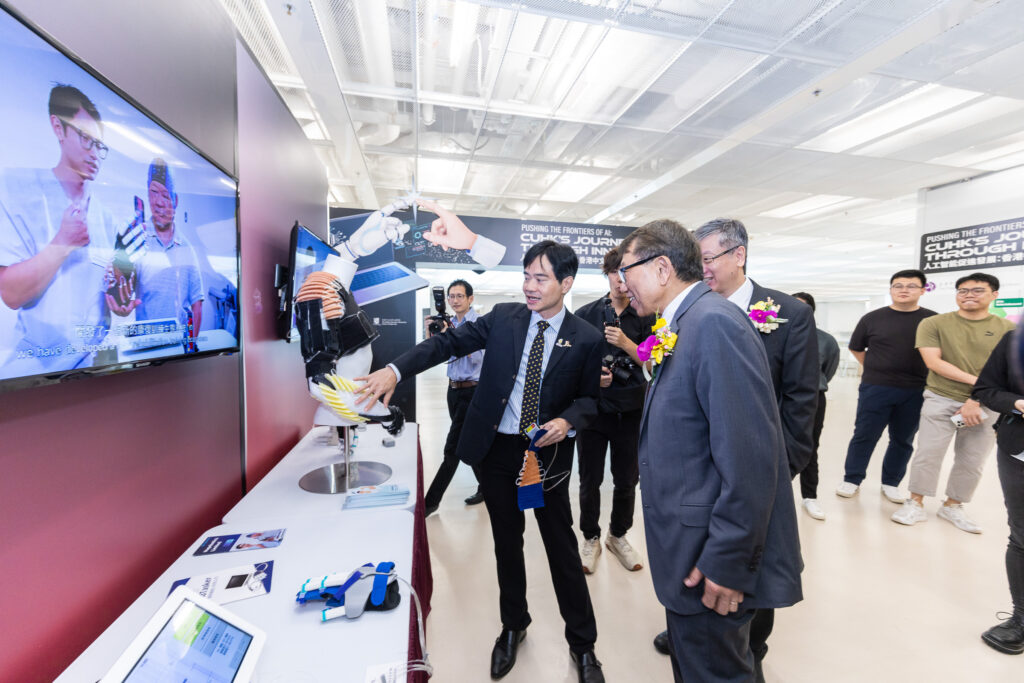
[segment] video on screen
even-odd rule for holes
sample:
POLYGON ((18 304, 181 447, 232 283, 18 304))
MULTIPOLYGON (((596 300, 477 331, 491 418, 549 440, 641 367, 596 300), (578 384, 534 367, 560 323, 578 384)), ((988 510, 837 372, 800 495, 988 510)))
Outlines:
POLYGON ((5 95, 0 100, 0 354, 0 381, 130 364, 238 348, 238 287, 237 184, 232 178, 4 10, 0 12, 0 77, 5 95))

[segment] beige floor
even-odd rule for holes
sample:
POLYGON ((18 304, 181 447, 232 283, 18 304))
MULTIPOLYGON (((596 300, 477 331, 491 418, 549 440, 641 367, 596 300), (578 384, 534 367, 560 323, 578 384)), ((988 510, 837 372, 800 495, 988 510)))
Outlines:
MULTIPOLYGON (((969 513, 985 528, 982 535, 970 535, 933 516, 937 501, 926 501, 929 523, 903 528, 888 519, 897 506, 882 499, 878 486, 883 437, 859 496, 849 500, 835 497, 855 413, 857 378, 834 379, 822 438, 820 499, 829 518, 820 523, 799 512, 804 569, 804 602, 778 613, 765 670, 768 682, 804 683, 914 680, 972 682, 1024 680, 1024 658, 999 654, 983 644, 978 635, 996 621, 995 612, 1010 608, 1003 560, 1007 528, 995 464, 990 461, 969 513)), ((433 610, 428 625, 428 650, 436 672, 433 680, 452 683, 489 681, 489 653, 500 628, 492 542, 484 506, 465 507, 462 500, 476 489, 471 469, 461 465, 437 513, 427 520, 434 576, 433 610)), ((669 660, 654 651, 650 640, 664 626, 664 613, 654 595, 647 569, 627 573, 606 550, 588 581, 600 631, 596 649, 609 681, 672 681, 669 660)), ((535 523, 528 519, 526 545, 530 608, 533 621, 508 682, 543 683, 576 681, 535 523)), ((419 420, 427 484, 436 470, 449 422, 443 397, 445 391, 443 366, 421 376, 418 390, 419 420)), ((630 539, 637 548, 646 549, 640 505, 630 539)), ((611 475, 605 475, 603 525, 606 529, 611 475)), ((572 487, 575 512, 579 481, 574 473, 572 487)))

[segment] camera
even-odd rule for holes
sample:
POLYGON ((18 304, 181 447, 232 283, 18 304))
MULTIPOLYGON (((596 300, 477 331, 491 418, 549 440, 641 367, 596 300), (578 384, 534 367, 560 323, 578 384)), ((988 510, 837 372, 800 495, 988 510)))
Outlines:
POLYGON ((430 335, 438 334, 444 331, 446 327, 451 325, 451 319, 446 310, 446 297, 444 287, 436 286, 432 288, 432 293, 434 304, 437 314, 428 317, 429 321, 427 328, 430 335))
POLYGON ((605 326, 621 327, 620 319, 613 306, 611 298, 607 297, 604 299, 603 322, 605 326))
POLYGON ((639 368, 628 355, 620 355, 614 356, 608 353, 603 360, 603 365, 609 368, 614 379, 625 384, 629 382, 632 376, 633 371, 639 368))

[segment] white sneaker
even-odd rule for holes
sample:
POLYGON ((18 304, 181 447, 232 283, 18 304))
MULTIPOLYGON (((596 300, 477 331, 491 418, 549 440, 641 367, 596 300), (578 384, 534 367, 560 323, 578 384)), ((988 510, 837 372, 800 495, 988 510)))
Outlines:
POLYGON ((850 498, 857 494, 859 490, 859 485, 844 481, 838 485, 835 492, 838 497, 850 498))
POLYGON ((908 498, 904 502, 901 508, 891 515, 891 520, 900 524, 911 526, 919 522, 924 522, 928 520, 927 515, 923 509, 923 506, 912 498, 908 498))
POLYGON ((586 574, 592 574, 595 570, 597 558, 602 551, 599 538, 584 539, 580 552, 583 571, 586 574))
POLYGON ((620 537, 613 536, 609 533, 606 539, 605 545, 618 559, 625 568, 630 571, 636 571, 643 568, 639 553, 632 547, 624 535, 620 537))
POLYGON ((803 501, 803 507, 809 516, 816 520, 824 521, 826 516, 823 510, 815 498, 805 498, 803 501))
POLYGON ((961 503, 955 505, 943 505, 938 509, 937 516, 950 522, 963 531, 970 533, 978 534, 982 533, 982 528, 967 516, 961 503))
POLYGON ((881 487, 881 492, 885 498, 894 503, 901 504, 905 502, 906 497, 901 494, 898 487, 886 485, 882 484, 881 487))

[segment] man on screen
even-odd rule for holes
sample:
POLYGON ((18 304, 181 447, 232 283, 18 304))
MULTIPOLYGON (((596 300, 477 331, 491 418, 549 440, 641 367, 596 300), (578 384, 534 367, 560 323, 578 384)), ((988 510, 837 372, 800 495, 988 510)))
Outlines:
POLYGON ((192 351, 201 325, 204 290, 200 267, 193 247, 175 224, 175 216, 178 200, 170 168, 162 158, 155 158, 148 168, 148 201, 150 220, 145 226, 145 249, 138 265, 138 299, 121 306, 108 294, 107 301, 112 311, 123 316, 135 309, 137 322, 161 319, 174 319, 186 342, 186 349, 192 351))
POLYGON ((104 273, 112 254, 114 227, 111 217, 91 194, 91 186, 109 149, 102 141, 103 127, 99 112, 91 100, 74 86, 59 84, 51 89, 49 100, 49 122, 60 149, 59 163, 51 169, 5 169, 0 185, 0 298, 7 307, 18 312, 16 328, 10 341, 11 355, 0 372, 5 377, 66 370, 87 365, 96 345, 105 335, 110 321, 104 305, 104 273))

